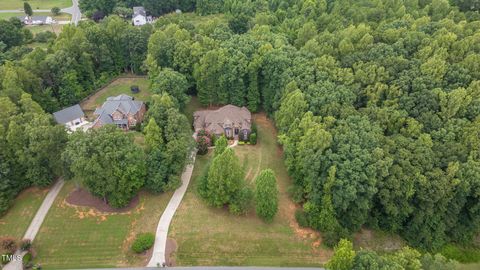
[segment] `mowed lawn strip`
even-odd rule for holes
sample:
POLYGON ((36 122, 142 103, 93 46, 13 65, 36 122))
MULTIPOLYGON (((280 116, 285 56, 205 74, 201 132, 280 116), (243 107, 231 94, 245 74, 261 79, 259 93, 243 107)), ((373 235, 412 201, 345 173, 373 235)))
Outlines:
POLYGON ((244 164, 247 181, 252 181, 261 169, 270 168, 275 171, 280 193, 280 207, 279 212, 271 224, 267 224, 255 216, 253 208, 247 216, 234 216, 225 209, 210 208, 196 193, 195 184, 207 164, 212 157, 212 153, 205 156, 198 156, 189 188, 173 220, 170 230, 169 237, 174 238, 179 246, 174 258, 177 265, 213 265, 276 266, 319 266, 326 262, 327 258, 331 255, 331 251, 324 249, 317 241, 317 236, 311 231, 298 228, 294 219, 295 206, 288 196, 287 187, 291 184, 283 164, 281 148, 276 144, 276 137, 275 130, 271 122, 263 115, 258 115, 256 120, 259 134, 259 143, 255 146, 241 145, 234 148, 240 159, 241 164, 244 164))
POLYGON ((157 195, 141 192, 140 203, 133 209, 124 213, 102 213, 92 208, 67 205, 65 199, 75 187, 74 182, 67 182, 51 209, 34 243, 35 248, 38 252, 36 262, 41 264, 45 269, 65 269, 69 268, 139 266, 143 265, 148 259, 146 255, 136 255, 129 249, 137 233, 150 232, 154 233, 157 223, 171 196, 171 193, 157 195))
MULTIPOLYGON (((64 8, 72 6, 72 1, 70 0, 29 0, 27 1, 33 9, 34 13, 36 9, 50 9, 54 7, 64 8)), ((18 0, 1 0, 0 3, 0 10, 23 10, 24 5, 24 1, 18 0)))
POLYGON ((11 208, 7 212, 7 213, 0 218, 0 237, 8 236, 13 237, 20 239, 22 238, 30 223, 43 201, 49 189, 29 188, 20 193, 14 201, 11 208))
POLYGON ((133 97, 138 100, 146 102, 151 100, 150 84, 147 78, 118 78, 108 85, 85 100, 80 104, 82 108, 88 116, 91 116, 96 108, 101 106, 105 102, 108 97, 112 96, 116 96, 122 94, 126 94, 133 97), (134 94, 131 91, 131 85, 137 85, 141 92, 134 94))

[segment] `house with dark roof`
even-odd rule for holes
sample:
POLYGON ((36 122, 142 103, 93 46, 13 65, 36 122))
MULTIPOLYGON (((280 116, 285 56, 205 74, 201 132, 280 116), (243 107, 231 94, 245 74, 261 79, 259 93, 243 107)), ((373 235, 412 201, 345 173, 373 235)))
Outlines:
POLYGON ((85 115, 83 111, 79 105, 78 104, 67 108, 65 108, 57 112, 53 113, 54 118, 57 123, 63 125, 71 131, 75 131, 78 128, 88 123, 85 119, 85 115))
POLYGON ((227 105, 215 110, 208 110, 196 111, 194 114, 194 126, 195 132, 202 130, 206 130, 207 132, 215 134, 218 136, 224 135, 228 138, 238 138, 242 140, 247 140, 251 132, 251 128, 252 120, 250 111, 246 108, 232 105, 227 105))
POLYGON ((143 121, 146 110, 145 104, 141 101, 136 101, 133 97, 123 94, 115 97, 109 97, 103 105, 95 110, 94 115, 96 119, 93 123, 93 128, 98 128, 105 125, 109 124, 113 124, 120 128, 127 130, 135 126, 143 121))

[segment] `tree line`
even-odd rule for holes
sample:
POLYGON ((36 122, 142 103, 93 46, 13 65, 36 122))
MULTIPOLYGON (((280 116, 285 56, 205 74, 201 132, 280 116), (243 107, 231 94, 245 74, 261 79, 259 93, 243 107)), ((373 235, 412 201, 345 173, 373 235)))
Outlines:
POLYGON ((478 11, 464 13, 446 0, 406 1, 312 1, 308 0, 274 1, 232 1, 215 1, 219 12, 224 13, 196 25, 183 16, 164 16, 156 24, 156 29, 149 41, 146 65, 150 71, 168 68, 183 74, 203 105, 231 103, 240 106, 246 106, 252 111, 264 110, 275 119, 279 132, 279 140, 285 151, 285 162, 294 182, 291 192, 296 201, 302 204, 310 226, 324 232, 327 243, 334 244, 342 237, 347 237, 364 226, 378 228, 401 235, 413 246, 435 251, 447 242, 469 243, 478 232, 480 216, 478 191, 479 183, 478 132, 480 89, 478 11))

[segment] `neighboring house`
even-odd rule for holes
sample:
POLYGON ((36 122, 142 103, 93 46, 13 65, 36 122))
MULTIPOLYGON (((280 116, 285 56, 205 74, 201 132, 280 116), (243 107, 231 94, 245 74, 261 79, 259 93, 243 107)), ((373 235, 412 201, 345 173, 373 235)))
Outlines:
POLYGON ((113 124, 125 130, 135 126, 143 121, 146 110, 146 105, 141 101, 137 101, 133 98, 127 95, 122 95, 107 98, 107 101, 103 104, 101 108, 97 108, 94 113, 96 119, 93 123, 93 128, 98 128, 105 125, 109 124, 113 124))
POLYGON ((30 16, 19 16, 16 18, 18 18, 26 25, 49 25, 54 23, 55 22, 52 17, 48 16, 34 16, 28 17, 30 16))
POLYGON ((85 120, 85 115, 83 111, 79 105, 78 104, 64 109, 60 111, 53 113, 53 115, 57 123, 63 125, 71 131, 75 131, 76 129, 85 125, 89 123, 85 120))
POLYGON ((147 23, 147 19, 146 12, 144 8, 145 7, 133 7, 133 12, 132 21, 134 26, 141 26, 146 24, 147 23))
POLYGON ((195 133, 203 129, 218 136, 224 135, 228 138, 238 138, 242 140, 247 140, 251 132, 251 123, 252 123, 250 111, 244 107, 239 107, 232 105, 227 105, 216 110, 208 110, 198 111, 194 113, 194 125, 195 133))

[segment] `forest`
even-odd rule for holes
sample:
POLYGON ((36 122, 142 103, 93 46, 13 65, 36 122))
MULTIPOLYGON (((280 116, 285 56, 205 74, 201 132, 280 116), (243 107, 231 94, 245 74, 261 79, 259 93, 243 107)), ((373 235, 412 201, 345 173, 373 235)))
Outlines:
MULTIPOLYGON (((449 242, 468 244, 478 234, 480 223, 480 5, 474 0, 318 0, 198 0, 194 1, 168 1, 164 9, 149 8, 152 14, 159 15, 184 7, 185 11, 194 10, 199 15, 218 14, 194 24, 182 14, 161 16, 153 26, 136 28, 116 15, 109 16, 98 24, 91 21, 82 22, 78 27, 67 27, 45 50, 24 48, 26 31, 14 21, 0 21, 0 82, 1 87, 0 164, 0 204, 5 209, 18 190, 30 185, 45 185, 62 173, 56 149, 66 148, 68 137, 54 126, 46 113, 76 103, 110 78, 124 72, 147 73, 152 83, 165 88, 158 104, 181 108, 187 99, 186 93, 197 95, 203 105, 231 104, 248 107, 252 112, 264 111, 275 120, 289 173, 293 180, 291 195, 302 206, 307 225, 323 232, 325 242, 332 245, 365 226, 399 234, 412 246, 424 250, 437 250, 449 242), (53 136, 59 137, 53 143, 49 138, 53 136)), ((128 7, 155 1, 85 1, 81 9, 113 14, 114 7, 128 7)), ((168 114, 149 117, 157 120, 168 119, 168 114)))

